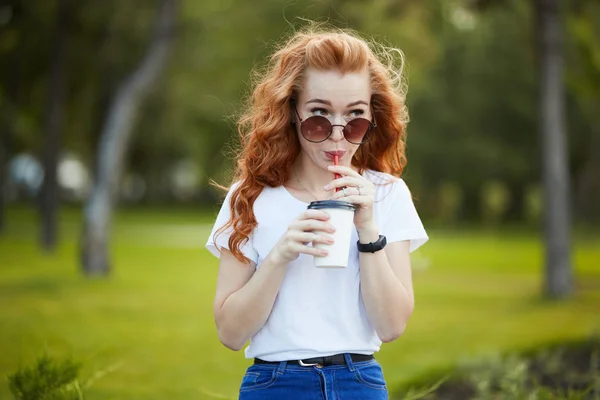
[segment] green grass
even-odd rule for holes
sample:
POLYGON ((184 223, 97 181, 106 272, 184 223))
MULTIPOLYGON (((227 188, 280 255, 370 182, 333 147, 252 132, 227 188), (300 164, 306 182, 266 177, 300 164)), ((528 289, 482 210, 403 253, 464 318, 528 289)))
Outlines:
MULTIPOLYGON (((218 342, 212 318, 212 302, 217 271, 217 260, 203 248, 212 216, 205 212, 145 210, 129 210, 118 215, 115 222, 112 251, 114 270, 109 280, 85 280, 77 270, 77 241, 80 230, 79 213, 72 210, 62 213, 61 245, 54 255, 45 255, 38 250, 36 216, 33 211, 23 208, 11 208, 7 217, 7 231, 0 239, 0 375, 0 399, 9 398, 6 376, 22 365, 30 363, 43 351, 59 357, 69 356, 84 363, 83 380, 105 369, 107 373, 96 378, 88 392, 88 399, 234 399, 246 365, 250 363, 241 352, 230 352, 218 342)), ((416 308, 405 334, 396 342, 384 345, 378 356, 391 387, 402 385, 432 370, 447 367, 462 360, 481 357, 491 353, 517 350, 552 342, 586 337, 600 329, 600 237, 577 237, 574 242, 574 262, 577 279, 577 295, 563 303, 540 300, 542 249, 538 239, 529 232, 456 231, 430 231, 430 242, 413 256, 416 308)))

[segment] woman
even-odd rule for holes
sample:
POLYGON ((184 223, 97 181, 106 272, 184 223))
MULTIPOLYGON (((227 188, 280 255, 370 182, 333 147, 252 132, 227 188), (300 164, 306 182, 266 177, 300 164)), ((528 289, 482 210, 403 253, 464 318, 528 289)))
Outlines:
POLYGON ((390 342, 402 335, 414 305, 409 253, 427 241, 428 237, 414 207, 409 190, 400 176, 405 165, 405 131, 407 118, 401 74, 393 66, 397 50, 369 44, 354 34, 339 30, 323 31, 307 30, 296 34, 273 55, 265 72, 258 76, 247 111, 239 122, 243 148, 238 157, 236 173, 206 246, 220 261, 214 308, 215 319, 220 341, 231 350, 240 350, 249 339, 244 355, 254 361, 245 374, 240 387, 240 399, 387 399, 387 388, 380 365, 373 356, 384 342, 390 342), (312 245, 331 243, 334 230, 326 211, 306 209, 310 202, 325 199, 343 200, 357 205, 347 268, 329 269, 313 267, 313 257, 325 256, 327 252, 312 245))

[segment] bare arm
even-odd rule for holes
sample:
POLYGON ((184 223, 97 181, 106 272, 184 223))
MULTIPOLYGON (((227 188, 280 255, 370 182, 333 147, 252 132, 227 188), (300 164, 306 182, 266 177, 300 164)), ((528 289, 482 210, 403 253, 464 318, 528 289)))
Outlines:
MULTIPOLYGON (((403 332, 414 307, 414 301, 408 241, 390 243, 384 250, 373 253, 360 253, 359 257, 361 290, 361 295, 367 316, 382 341, 389 342, 399 337, 403 332)), ((344 191, 333 193, 332 198, 348 201, 360 207, 355 211, 354 223, 358 231, 359 239, 362 243, 374 242, 378 239, 379 231, 374 222, 373 211, 375 189, 374 184, 353 170, 343 166, 328 166, 330 171, 340 173, 343 177, 333 180, 326 188, 331 190, 341 187, 347 187, 344 191)))
MULTIPOLYGON (((390 243, 384 250, 373 253, 360 253, 360 264, 361 296, 368 316, 382 342, 390 342, 396 339, 402 334, 414 308, 414 301, 408 241, 390 243)), ((361 242, 366 243, 378 240, 378 230, 369 231, 359 232, 361 242)))
POLYGON ((270 314, 286 270, 285 265, 274 262, 270 259, 265 260, 259 269, 255 272, 255 263, 245 264, 236 259, 229 250, 223 249, 220 263, 214 307, 214 312, 219 338, 226 347, 236 351, 242 348, 246 341, 262 327, 270 314))
POLYGON ((327 222, 329 214, 318 210, 308 210, 290 224, 288 229, 257 269, 254 263, 244 263, 235 258, 229 250, 222 248, 214 306, 214 316, 219 338, 226 347, 236 351, 242 348, 247 341, 264 325, 270 314, 286 271, 287 265, 302 253, 312 255, 326 255, 327 251, 308 246, 308 242, 319 243, 332 243, 329 235, 312 233, 314 231, 333 232, 333 226, 327 222))

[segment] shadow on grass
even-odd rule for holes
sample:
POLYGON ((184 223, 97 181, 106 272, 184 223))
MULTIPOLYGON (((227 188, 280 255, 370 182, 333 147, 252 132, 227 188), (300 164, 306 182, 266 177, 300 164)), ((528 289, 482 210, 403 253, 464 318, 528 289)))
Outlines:
POLYGON ((451 370, 436 370, 394 391, 393 399, 461 400, 494 398, 573 399, 600 399, 600 336, 595 335, 588 340, 549 344, 530 349, 517 354, 512 353, 470 361, 451 370))
POLYGON ((72 280, 68 279, 58 279, 55 277, 50 277, 36 276, 27 279, 10 282, 0 282, 0 297, 7 297, 24 296, 33 295, 38 296, 55 295, 60 294, 76 283, 72 280))

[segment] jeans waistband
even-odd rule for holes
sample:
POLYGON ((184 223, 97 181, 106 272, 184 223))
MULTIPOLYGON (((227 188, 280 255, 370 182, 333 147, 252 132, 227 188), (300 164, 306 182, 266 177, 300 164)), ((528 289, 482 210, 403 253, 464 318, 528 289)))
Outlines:
MULTIPOLYGON (((297 360, 286 360, 287 364, 296 364, 302 366, 315 366, 320 367, 334 365, 343 365, 348 364, 346 354, 337 354, 331 356, 319 357, 297 360)), ((367 355, 350 353, 346 353, 348 357, 353 362, 369 361, 374 359, 374 355, 367 355)), ((254 364, 278 364, 282 361, 266 361, 259 358, 254 358, 254 364)))

